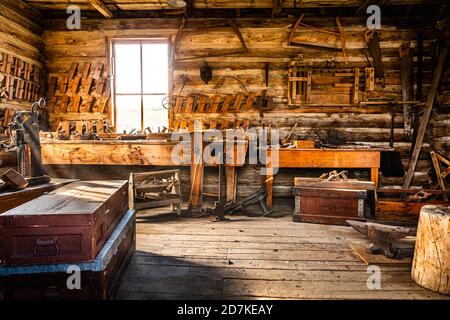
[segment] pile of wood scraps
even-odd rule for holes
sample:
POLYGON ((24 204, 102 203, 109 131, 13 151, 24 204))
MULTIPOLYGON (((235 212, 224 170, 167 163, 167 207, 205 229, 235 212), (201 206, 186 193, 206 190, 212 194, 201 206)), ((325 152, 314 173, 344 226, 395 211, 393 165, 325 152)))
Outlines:
POLYGON ((49 113, 57 112, 62 113, 70 112, 74 113, 83 112, 88 112, 105 113, 110 95, 110 85, 107 73, 102 63, 98 63, 94 65, 88 62, 81 64, 75 62, 70 65, 69 71, 58 76, 51 76, 48 85, 48 93, 50 97, 48 104, 48 109, 49 113))
POLYGON ((41 88, 44 82, 45 76, 45 70, 37 65, 23 60, 10 54, 0 52, 0 99, 15 100, 13 99, 28 101, 34 101, 38 100, 41 94, 41 88))

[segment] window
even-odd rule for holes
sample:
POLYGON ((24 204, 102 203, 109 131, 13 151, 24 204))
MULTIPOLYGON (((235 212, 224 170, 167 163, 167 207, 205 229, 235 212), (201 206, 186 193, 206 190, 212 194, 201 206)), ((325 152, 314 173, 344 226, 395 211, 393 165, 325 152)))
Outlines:
POLYGON ((169 74, 168 57, 169 53, 168 40, 116 40, 112 41, 113 53, 114 79, 115 121, 117 132, 136 130, 143 130, 149 126, 154 133, 163 126, 168 127, 168 112, 162 105, 163 99, 168 96, 169 88, 169 74))

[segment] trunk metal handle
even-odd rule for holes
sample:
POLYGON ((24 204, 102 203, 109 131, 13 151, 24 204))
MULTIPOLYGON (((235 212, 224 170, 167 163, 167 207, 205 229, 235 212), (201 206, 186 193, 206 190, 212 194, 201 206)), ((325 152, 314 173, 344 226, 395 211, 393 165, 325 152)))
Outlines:
POLYGON ((56 238, 57 239, 47 240, 42 240, 38 239, 36 240, 33 252, 35 256, 48 256, 55 255, 59 254, 60 250, 58 243, 58 239, 56 238), (42 252, 42 249, 46 247, 53 247, 54 249, 53 251, 49 252, 42 252))

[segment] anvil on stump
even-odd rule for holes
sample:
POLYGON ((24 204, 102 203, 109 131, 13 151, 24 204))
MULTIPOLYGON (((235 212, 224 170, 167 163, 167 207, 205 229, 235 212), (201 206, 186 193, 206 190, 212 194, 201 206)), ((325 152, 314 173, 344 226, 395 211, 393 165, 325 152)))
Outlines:
POLYGON ((393 249, 393 242, 408 236, 414 236, 416 233, 416 229, 407 227, 389 225, 370 222, 363 222, 351 220, 347 220, 346 222, 357 231, 369 238, 372 243, 366 250, 367 253, 372 254, 383 254, 387 257, 393 259, 401 259, 403 255, 401 249, 393 249))

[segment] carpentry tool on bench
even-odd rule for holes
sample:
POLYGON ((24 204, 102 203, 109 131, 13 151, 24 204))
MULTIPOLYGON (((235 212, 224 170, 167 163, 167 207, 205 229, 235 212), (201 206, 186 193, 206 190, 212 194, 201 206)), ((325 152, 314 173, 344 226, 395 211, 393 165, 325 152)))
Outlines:
POLYGON ((1 180, 2 178, 3 182, 0 182, 0 190, 4 189, 5 188, 10 188, 16 190, 20 190, 26 188, 29 184, 27 180, 16 171, 14 169, 10 169, 5 172, 5 173, 1 175, 1 180))
POLYGON ((390 225, 371 222, 363 222, 351 220, 347 220, 346 222, 357 231, 370 239, 372 243, 366 250, 367 253, 372 254, 383 254, 387 257, 393 259, 401 259, 404 254, 400 249, 393 248, 393 242, 409 236, 415 236, 416 232, 416 228, 390 225))

